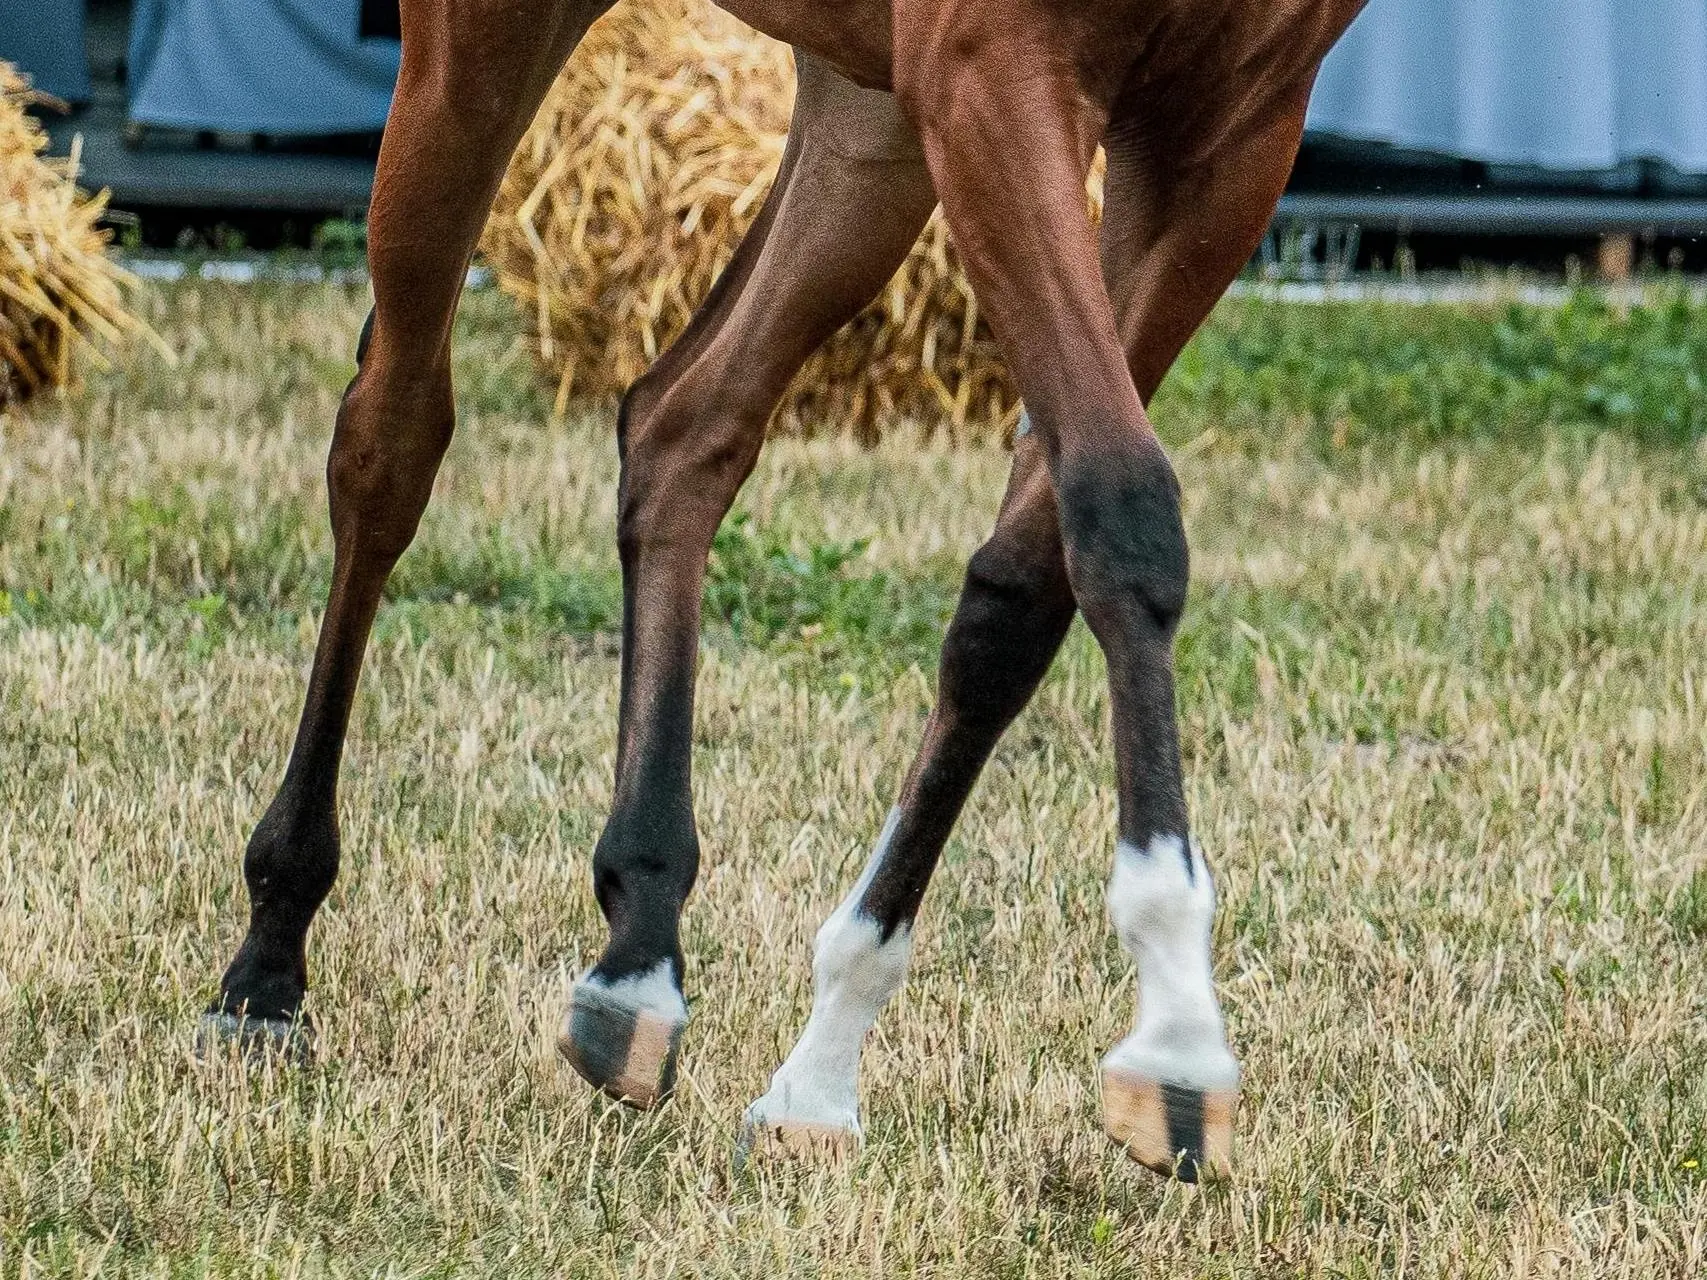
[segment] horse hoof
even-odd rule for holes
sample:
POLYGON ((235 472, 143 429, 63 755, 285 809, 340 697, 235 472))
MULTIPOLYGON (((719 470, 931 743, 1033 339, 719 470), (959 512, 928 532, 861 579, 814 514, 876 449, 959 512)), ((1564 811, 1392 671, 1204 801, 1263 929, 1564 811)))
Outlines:
POLYGON ((853 1159, 859 1151, 860 1136, 856 1131, 835 1125, 794 1121, 763 1121, 748 1119, 742 1125, 734 1153, 734 1166, 738 1172, 755 1156, 762 1160, 783 1159, 840 1166, 853 1159))
POLYGON ((210 1010, 201 1015, 195 1039, 195 1056, 205 1061, 220 1057, 234 1050, 245 1061, 273 1060, 295 1065, 305 1064, 313 1059, 315 1038, 312 1025, 307 1018, 257 1017, 235 1014, 225 1010, 210 1010))
POLYGON ((1231 1171, 1232 1128, 1238 1097, 1237 1090, 1204 1089, 1152 1080, 1121 1069, 1105 1068, 1101 1076, 1105 1133, 1135 1161, 1156 1172, 1192 1184, 1202 1177, 1225 1178, 1231 1171))
POLYGON ((620 1103, 645 1111, 667 1098, 675 1089, 680 1038, 686 1019, 677 1020, 612 998, 607 992, 584 981, 573 987, 562 1033, 558 1041, 558 1050, 583 1079, 620 1103))

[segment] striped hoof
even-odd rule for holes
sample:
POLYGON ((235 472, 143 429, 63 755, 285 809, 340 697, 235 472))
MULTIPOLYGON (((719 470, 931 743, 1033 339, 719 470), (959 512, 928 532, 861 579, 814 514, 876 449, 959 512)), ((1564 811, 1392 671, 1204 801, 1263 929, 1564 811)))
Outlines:
POLYGON ((739 1171, 755 1156, 762 1160, 786 1159, 835 1165, 845 1164, 858 1154, 861 1138, 857 1131, 834 1125, 794 1121, 760 1122, 749 1117, 742 1126, 734 1154, 734 1167, 739 1171))
POLYGON ((1208 1090, 1151 1080, 1122 1069, 1104 1068, 1102 1078, 1104 1128, 1109 1137, 1126 1151, 1128 1156, 1155 1172, 1192 1184, 1204 1177, 1223 1178, 1230 1174, 1233 1120, 1238 1098, 1237 1090, 1208 1090))
POLYGON ((666 1099, 675 1088, 680 1038, 686 1021, 625 1001, 594 981, 583 980, 573 988, 558 1049, 580 1076, 618 1102, 644 1111, 666 1099))
POLYGON ((293 1019, 246 1016, 223 1010, 208 1010, 200 1018, 195 1039, 195 1055, 205 1061, 220 1057, 234 1051, 245 1061, 274 1060, 294 1065, 304 1065, 314 1058, 315 1035, 312 1024, 304 1015, 293 1019))

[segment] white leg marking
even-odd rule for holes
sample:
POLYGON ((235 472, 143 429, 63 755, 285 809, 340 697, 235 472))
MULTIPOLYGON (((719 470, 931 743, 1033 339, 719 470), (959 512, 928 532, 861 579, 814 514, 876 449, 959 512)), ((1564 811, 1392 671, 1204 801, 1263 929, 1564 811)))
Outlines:
POLYGON ((808 1023, 792 1052, 773 1076, 769 1091, 747 1109, 746 1121, 755 1128, 801 1125, 831 1128, 861 1136, 857 1091, 859 1058, 864 1038, 882 1008, 903 983, 911 951, 911 929, 904 926, 883 942, 877 921, 857 913, 858 905, 883 859, 900 817, 892 810, 872 857, 857 884, 817 933, 814 962, 814 1001, 808 1023))
POLYGON ((1130 1071, 1149 1079, 1207 1089, 1231 1089, 1237 1086, 1240 1068, 1226 1045, 1223 1021, 1211 979, 1210 936, 1214 910, 1214 890, 1209 870, 1194 840, 1189 846, 1178 835, 1157 835, 1144 850, 1124 841, 1119 844, 1108 890, 1109 914, 1121 943, 1138 964, 1139 1010, 1135 1030, 1104 1059, 1104 1066, 1130 1071))
POLYGON ((632 975, 610 982, 590 971, 582 975, 576 985, 593 991, 604 1001, 638 1012, 649 1012, 670 1023, 681 1024, 687 1021, 688 1011, 685 1001, 674 980, 669 960, 662 960, 646 972, 632 975))

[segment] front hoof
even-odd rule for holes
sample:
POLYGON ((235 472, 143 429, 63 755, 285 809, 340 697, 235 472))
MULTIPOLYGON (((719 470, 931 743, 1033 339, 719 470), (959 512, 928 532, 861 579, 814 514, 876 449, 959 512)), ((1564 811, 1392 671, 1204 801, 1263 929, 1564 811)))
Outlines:
POLYGON ((584 980, 574 986, 557 1048, 579 1075, 614 1100, 638 1109, 648 1109, 669 1097, 675 1088, 680 1039, 687 1020, 623 1001, 595 980, 584 980))
POLYGON ((743 1170, 754 1156, 762 1160, 781 1159, 839 1166, 851 1161, 860 1151, 861 1137, 858 1131, 831 1124, 784 1120, 770 1121, 754 1119, 750 1115, 742 1124, 732 1161, 737 1171, 743 1170))
POLYGON ((195 1038, 195 1054, 205 1062, 233 1051, 244 1061, 253 1062, 272 1060, 292 1065, 305 1065, 314 1058, 315 1036, 312 1024, 304 1014, 293 1018, 273 1017, 254 1017, 213 1008, 201 1016, 195 1038))
POLYGON ((1233 1120, 1238 1098, 1237 1090, 1204 1089, 1153 1080, 1119 1068, 1105 1068, 1101 1076, 1105 1133, 1134 1160, 1155 1172, 1192 1184, 1202 1177, 1224 1178, 1230 1175, 1233 1120))

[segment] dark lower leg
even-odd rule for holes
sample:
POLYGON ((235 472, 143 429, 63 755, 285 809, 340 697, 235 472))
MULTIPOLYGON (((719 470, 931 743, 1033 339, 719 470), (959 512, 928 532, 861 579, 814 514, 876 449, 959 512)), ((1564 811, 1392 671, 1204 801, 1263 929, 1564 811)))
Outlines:
POLYGON ((608 985, 662 972, 680 990, 679 916, 697 871, 699 852, 691 801, 692 716, 705 561, 715 531, 756 459, 771 411, 797 370, 818 345, 864 306, 900 266, 935 202, 917 147, 888 95, 861 90, 801 55, 795 125, 779 179, 757 223, 681 343, 629 393, 623 415, 619 538, 625 585, 623 688, 612 812, 594 855, 595 889, 612 936, 589 980, 608 985))
POLYGON ((339 844, 335 812, 338 768, 365 647, 386 577, 417 525, 452 426, 448 372, 426 379, 413 395, 370 374, 370 364, 359 374, 340 410, 328 472, 336 547, 333 579, 301 719, 283 783, 248 843, 243 866, 251 902, 249 933, 223 979, 215 1009, 256 1019, 289 1019, 297 1016, 306 987, 305 941, 309 925, 338 871, 339 844))
POLYGON ((284 782, 250 840, 243 865, 252 905, 249 932, 223 979, 214 1012, 270 1021, 298 1015, 306 988, 305 942, 309 924, 337 875, 339 850, 335 809, 338 768, 368 636, 389 571, 413 538, 454 423, 447 350, 450 326, 468 260, 508 155, 563 58, 603 6, 602 0, 537 3, 532 25, 514 7, 478 0, 454 14, 423 0, 406 0, 404 23, 409 36, 395 104, 378 165, 368 231, 375 306, 360 343, 361 367, 340 408, 327 472, 335 550, 333 579, 303 711, 284 782), (498 67, 509 77, 507 92, 497 96, 487 83, 498 67))
POLYGON ((1069 629, 1076 609, 1062 557, 1054 496, 1040 446, 1029 436, 1017 442, 1014 470, 993 537, 973 556, 940 659, 937 702, 928 721, 920 749, 897 802, 895 827, 860 901, 860 912, 877 921, 885 939, 914 919, 931 874, 964 803, 1002 733, 1032 697, 1069 629))
POLYGON ((613 808, 593 857, 594 891, 610 928, 610 941, 596 965, 574 985, 559 1049, 584 1079, 615 1099, 645 1109, 672 1093, 680 1034, 687 1020, 678 929, 680 912, 698 871, 699 849, 690 799, 691 725, 703 565, 715 528, 757 455, 764 422, 741 413, 702 424, 708 435, 678 434, 670 428, 675 389, 663 394, 657 415, 634 419, 632 394, 623 410, 623 474, 619 495, 619 541, 625 593, 621 705, 613 808), (668 460, 653 454, 657 431, 671 431, 668 460))
POLYGON ((912 921, 949 832, 996 741, 1036 689, 1070 625, 1075 609, 1061 559, 1053 493, 1037 442, 1021 440, 996 532, 974 557, 941 656, 938 696, 919 752, 864 875, 816 936, 813 1013, 793 1051, 747 1114, 744 1144, 771 1143, 794 1149, 847 1148, 859 1142, 858 1063, 865 1034, 904 979, 910 953, 912 921))
MULTIPOLYGON (((616 780, 611 813, 594 852, 594 889, 612 937, 594 972, 602 982, 622 981, 667 965, 669 982, 680 989, 683 968, 677 933, 680 910, 697 876, 699 849, 691 802, 691 735, 704 565, 714 533, 758 455, 767 411, 761 404, 744 412, 718 401, 716 388, 700 394, 694 382, 698 360, 715 342, 763 255, 781 201, 769 199, 684 333, 625 395, 617 421, 623 473, 619 488, 619 551, 624 583, 624 628, 616 780), (702 403, 713 418, 699 422, 702 403)), ((774 187, 786 187, 798 155, 788 155, 774 187)))
POLYGON ((863 307, 899 267, 935 201, 915 143, 887 95, 857 89, 801 55, 795 123, 782 172, 758 224, 678 349, 635 387, 624 405, 619 531, 625 586, 623 689, 614 804, 594 857, 595 889, 611 928, 611 941, 597 965, 574 989, 561 1049, 583 1075, 612 1095, 645 1107, 668 1093, 673 1082, 677 1037, 686 1016, 678 935, 680 912, 699 865, 690 789, 693 698, 704 569, 711 539, 757 455, 773 405, 812 350, 863 307))
MULTIPOLYGON (((1107 140, 1109 165, 1100 249, 1103 269, 1134 386, 1145 403, 1258 245, 1290 172, 1302 129, 1306 87, 1279 104, 1271 118, 1241 134, 1220 138, 1211 150, 1197 136, 1157 137, 1153 102, 1118 103, 1107 140)), ((1181 781, 1172 663, 1173 635, 1184 604, 1188 561, 1175 477, 1148 429, 1071 443, 1057 463, 1065 527, 1086 618, 1108 657, 1120 780, 1122 838, 1140 847, 1158 833, 1187 839, 1187 818, 1181 781)))
MULTIPOLYGON (((679 914, 698 872, 699 848, 691 801, 692 722, 704 565, 715 530, 757 456, 764 425, 727 419, 726 462, 705 456, 682 477, 689 484, 659 483, 659 476, 636 480, 632 469, 651 454, 625 445, 619 544, 625 591, 623 664, 616 779, 611 812, 594 853, 594 889, 612 934, 594 973, 612 983, 667 965, 670 980, 679 991, 683 971, 678 935, 679 914)), ((695 451, 704 441, 688 438, 678 444, 695 451)))
MULTIPOLYGON (((1136 1160, 1189 1179, 1202 1168, 1227 1169, 1239 1068, 1228 1048, 1211 972, 1209 943, 1216 898, 1208 864, 1189 834, 1181 784, 1172 670, 1172 636, 1186 582, 1186 558, 1172 475, 1163 459, 1138 455, 1119 494, 1102 492, 1080 472, 1078 494, 1062 501, 1074 511, 1081 572, 1091 592, 1086 612, 1108 655, 1121 779, 1121 840, 1109 889, 1109 909, 1118 937, 1138 966, 1139 1010, 1135 1027, 1104 1059, 1105 1128, 1136 1160), (1137 557, 1147 547, 1151 571, 1121 574, 1110 562, 1137 557)), ((1102 258, 1135 382, 1145 400, 1259 243, 1290 168, 1302 125, 1303 93, 1293 106, 1244 138, 1226 139, 1208 156, 1189 137, 1143 148, 1118 119, 1112 139, 1102 258)))
MULTIPOLYGON (((1071 91, 1053 100, 1062 115, 1050 123, 1044 94, 1032 119, 1017 109, 1001 114, 1003 86, 994 68, 980 95, 967 93, 961 119, 949 114, 940 150, 926 137, 949 218, 980 296, 1019 380, 1054 482, 1066 577, 1107 661, 1117 761, 1120 841, 1109 901, 1120 935, 1158 980, 1145 988, 1144 1005, 1189 1034, 1128 1038, 1110 1059, 1142 1091, 1135 1122, 1110 1127, 1124 1141, 1146 1123, 1157 1082, 1183 1083, 1200 1124, 1188 1143, 1192 1160, 1201 1155, 1208 1094, 1236 1082, 1238 1069, 1227 1052, 1208 972, 1209 879, 1188 841, 1173 696, 1171 641, 1185 602, 1188 562, 1175 477, 1148 421, 1080 195, 1086 149, 1071 91), (1028 133, 1004 150, 986 113, 1028 133), (968 154, 1016 161, 1012 166, 964 164, 968 154)), ((1174 1154, 1164 1131, 1157 1158, 1146 1127, 1134 1153, 1161 1166, 1174 1154)))
POLYGON ((1147 422, 1088 421, 1064 414, 1053 425, 1058 434, 1052 462, 1068 571, 1076 600, 1106 659, 1117 770, 1119 835, 1108 893, 1110 915, 1122 944, 1139 966, 1140 1018, 1134 1030, 1103 1061, 1104 1128, 1132 1157, 1159 1171, 1195 1181, 1200 1164, 1225 1169, 1239 1069, 1229 1050, 1211 978, 1209 945, 1214 903, 1209 871, 1188 832, 1179 750, 1172 664, 1173 639, 1187 596, 1188 556, 1175 474, 1147 422))

